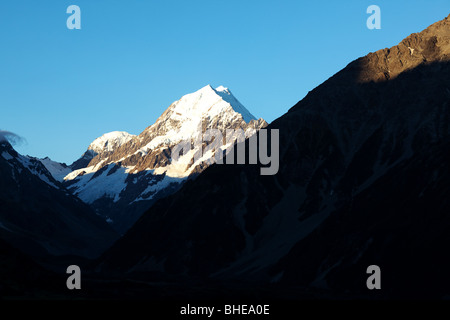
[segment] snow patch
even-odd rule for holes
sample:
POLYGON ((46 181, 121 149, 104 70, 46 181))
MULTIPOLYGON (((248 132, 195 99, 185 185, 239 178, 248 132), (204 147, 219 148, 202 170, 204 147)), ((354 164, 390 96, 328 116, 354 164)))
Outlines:
POLYGON ((49 185, 57 189, 59 189, 59 187, 54 184, 49 178, 52 178, 51 174, 46 169, 40 162, 40 161, 35 158, 19 155, 18 159, 20 163, 34 175, 38 176, 40 179, 49 185), (48 175, 45 174, 48 173, 48 175))
POLYGON ((127 186, 126 179, 128 176, 126 172, 129 168, 125 167, 120 167, 112 174, 108 174, 116 165, 111 163, 99 176, 92 180, 92 178, 96 171, 91 168, 90 172, 75 177, 76 182, 68 188, 74 189, 77 196, 86 203, 91 204, 96 200, 105 196, 113 198, 115 202, 119 201, 121 191, 127 186))
POLYGON ((4 151, 5 152, 1 152, 3 153, 1 154, 4 159, 9 160, 13 159, 14 157, 11 156, 8 152, 4 151))

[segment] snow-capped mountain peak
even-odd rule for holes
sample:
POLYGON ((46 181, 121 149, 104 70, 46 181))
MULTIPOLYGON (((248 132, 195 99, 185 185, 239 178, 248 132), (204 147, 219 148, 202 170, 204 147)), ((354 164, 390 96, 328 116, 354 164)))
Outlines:
POLYGON ((202 130, 213 129, 218 129, 223 131, 228 128, 254 126, 249 123, 256 119, 232 94, 228 88, 220 86, 215 89, 210 85, 207 85, 192 93, 184 95, 177 101, 173 102, 165 112, 157 119, 156 123, 149 127, 145 130, 143 140, 148 141, 139 151, 143 154, 156 149, 163 145, 173 145, 181 141, 187 140, 197 136, 202 130))
POLYGON ((201 119, 205 117, 214 118, 212 117, 222 116, 227 113, 231 115, 237 114, 241 115, 244 121, 248 123, 249 122, 256 119, 232 94, 229 89, 222 86, 220 86, 215 89, 210 85, 208 85, 195 92, 185 95, 179 100, 172 104, 172 112, 170 116, 172 120, 183 121, 195 118, 197 119, 201 119))
POLYGON ((120 131, 115 131, 104 134, 100 137, 96 139, 89 145, 88 150, 92 150, 97 153, 101 153, 106 151, 109 152, 113 151, 115 148, 119 147, 132 139, 135 135, 130 134, 126 132, 120 131))
POLYGON ((229 89, 223 86, 220 86, 215 89, 216 92, 222 99, 230 104, 234 110, 236 112, 242 115, 244 121, 248 123, 252 120, 256 120, 256 117, 249 112, 234 96, 229 89))
POLYGON ((182 156, 189 158, 185 164, 172 163, 172 152, 178 143, 197 139, 206 129, 218 129, 225 136, 226 129, 240 129, 252 132, 268 125, 263 119, 257 120, 232 94, 228 88, 220 86, 215 89, 208 85, 192 93, 182 96, 179 100, 172 103, 154 123, 136 137, 125 132, 111 132, 96 139, 82 157, 71 165, 73 171, 64 177, 64 185, 74 194, 93 207, 121 232, 133 224, 145 208, 159 199, 178 190, 185 181, 203 171, 213 160, 214 152, 205 153, 199 160, 192 157, 198 152, 203 152, 203 145, 199 144, 182 156), (122 210, 127 210, 130 215, 121 215, 122 210))

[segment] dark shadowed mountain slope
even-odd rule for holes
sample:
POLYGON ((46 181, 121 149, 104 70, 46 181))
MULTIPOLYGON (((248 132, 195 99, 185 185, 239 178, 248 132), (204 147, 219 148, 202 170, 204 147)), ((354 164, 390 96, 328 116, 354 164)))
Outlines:
POLYGON ((23 299, 37 299, 54 298, 62 295, 65 282, 65 278, 48 271, 43 268, 21 252, 4 241, 0 238, 0 299, 14 299, 18 298, 23 299))
POLYGON ((31 255, 40 256, 48 254, 57 255, 72 254, 90 257, 95 257, 108 248, 117 237, 116 233, 85 204, 80 200, 72 195, 55 180, 39 160, 23 156, 17 153, 8 142, 2 141, 0 146, 0 237, 14 246, 31 255))
POLYGON ((189 276, 211 277, 217 279, 243 279, 260 283, 276 283, 289 287, 318 287, 337 295, 345 293, 371 294, 375 297, 418 296, 441 297, 448 293, 450 260, 444 255, 449 245, 450 179, 448 167, 450 132, 450 18, 448 17, 417 34, 412 34, 395 47, 377 51, 355 61, 311 92, 306 97, 267 128, 280 130, 280 170, 276 176, 260 176, 258 166, 213 165, 195 180, 189 182, 176 194, 158 202, 101 258, 99 270, 119 272, 158 271, 189 276), (372 264, 381 266, 384 281, 382 292, 368 293, 366 268, 372 264))

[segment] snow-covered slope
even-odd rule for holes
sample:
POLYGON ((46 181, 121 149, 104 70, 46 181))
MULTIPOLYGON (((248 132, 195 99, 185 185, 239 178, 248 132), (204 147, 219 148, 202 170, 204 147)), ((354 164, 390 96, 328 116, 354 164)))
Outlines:
POLYGON ((96 139, 91 143, 86 151, 80 158, 70 165, 71 170, 76 170, 84 168, 88 166, 94 158, 102 158, 108 155, 116 149, 131 140, 135 136, 123 131, 112 131, 114 132, 107 133, 96 139))
POLYGON ((198 125, 202 120, 209 119, 210 121, 215 118, 219 118, 224 122, 229 122, 243 120, 247 123, 256 119, 231 93, 230 91, 222 86, 215 89, 208 85, 193 93, 185 95, 179 100, 173 103, 165 113, 160 117, 155 125, 157 125, 162 121, 170 120, 181 123, 181 126, 174 128, 168 126, 166 130, 175 129, 167 133, 178 133, 170 139, 174 140, 180 140, 191 137, 196 133, 198 125))
POLYGON ((172 103, 166 111, 158 118, 154 124, 148 127, 137 137, 124 132, 111 132, 96 139, 90 145, 86 153, 71 167, 75 169, 64 177, 65 185, 85 202, 93 206, 97 211, 120 230, 124 231, 156 200, 177 190, 186 179, 204 170, 213 160, 214 152, 205 153, 200 160, 190 161, 202 145, 198 145, 183 157, 188 158, 183 164, 172 163, 171 153, 174 146, 183 141, 194 139, 206 129, 219 129, 225 137, 225 130, 229 128, 240 128, 248 132, 258 130, 268 124, 262 119, 257 120, 231 93, 228 89, 221 86, 215 89, 208 85, 193 93, 185 95, 179 100, 172 103), (125 216, 121 215, 123 211, 134 212, 125 216), (138 208, 130 210, 130 206, 138 208))
MULTIPOLYGON (((8 142, 0 142, 0 148, 2 151, 0 155, 11 167, 16 169, 20 174, 24 170, 29 171, 29 173, 37 177, 44 182, 49 185, 57 189, 63 188, 59 183, 41 161, 42 160, 32 157, 28 156, 24 156, 18 153, 10 146, 8 142)), ((15 176, 13 173, 13 179, 15 176)))
POLYGON ((65 164, 53 161, 49 158, 47 157, 43 159, 38 159, 45 167, 51 174, 55 180, 62 182, 65 179, 63 178, 73 170, 65 164))
POLYGON ((107 152, 111 152, 115 149, 119 147, 129 141, 135 136, 123 131, 112 131, 114 132, 107 133, 96 139, 89 145, 88 150, 92 150, 97 153, 107 152))
POLYGON ((229 89, 222 86, 220 86, 215 89, 216 92, 222 99, 230 104, 234 110, 236 112, 242 115, 244 121, 248 123, 252 120, 256 120, 256 118, 237 100, 234 96, 229 89))

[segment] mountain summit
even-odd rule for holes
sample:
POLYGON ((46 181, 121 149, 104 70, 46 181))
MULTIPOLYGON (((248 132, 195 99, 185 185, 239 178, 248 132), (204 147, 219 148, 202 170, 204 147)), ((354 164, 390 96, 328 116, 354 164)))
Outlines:
POLYGON ((222 117, 226 115, 232 117, 241 118, 247 123, 256 119, 232 94, 227 88, 220 86, 214 90, 209 84, 195 92, 184 96, 179 100, 173 103, 169 108, 163 115, 161 119, 167 120, 168 115, 173 121, 185 121, 193 119, 201 119, 208 117, 212 118, 220 115, 222 117))
POLYGON ((136 219, 158 199, 174 192, 188 179, 194 177, 205 169, 208 165, 206 161, 213 159, 213 155, 205 157, 196 162, 192 161, 181 166, 171 164, 171 153, 174 146, 183 141, 189 140, 209 129, 219 129, 225 137, 226 129, 258 130, 268 124, 262 119, 257 120, 232 94, 230 90, 222 86, 215 89, 208 85, 193 93, 185 95, 171 104, 163 114, 150 126, 137 136, 131 135, 125 132, 112 132, 94 140, 82 157, 72 165, 73 171, 66 175, 64 184, 72 192, 91 206, 117 229, 122 232, 134 223, 136 219))
POLYGON ((135 136, 125 132, 117 131, 107 133, 96 139, 89 145, 88 150, 91 150, 97 154, 105 152, 111 152, 132 139, 135 136))

